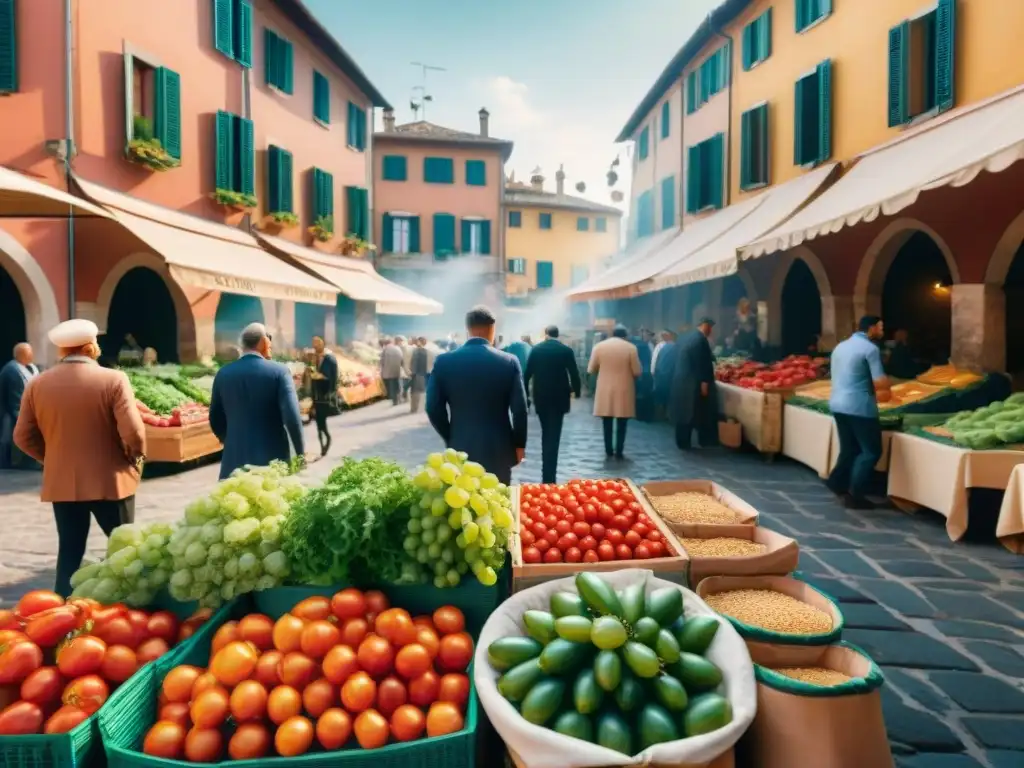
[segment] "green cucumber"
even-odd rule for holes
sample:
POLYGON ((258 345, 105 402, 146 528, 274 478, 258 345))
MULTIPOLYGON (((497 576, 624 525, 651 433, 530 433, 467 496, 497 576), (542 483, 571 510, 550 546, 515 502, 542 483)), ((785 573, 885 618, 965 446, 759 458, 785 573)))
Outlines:
POLYGON ((673 631, 681 651, 701 655, 705 653, 716 635, 720 624, 719 620, 711 616, 695 616, 687 618, 680 628, 673 631))
POLYGON ((634 755, 632 734, 625 720, 616 714, 608 712, 598 718, 596 732, 596 744, 629 756, 634 755))
POLYGON ((731 703, 721 695, 714 693, 708 693, 697 697, 692 700, 682 719, 683 731, 686 737, 690 737, 709 733, 727 725, 732 721, 733 714, 731 703))
POLYGON ((627 630, 619 618, 612 616, 603 616, 593 620, 590 641, 598 648, 604 650, 615 649, 622 646, 628 638, 627 630))
POLYGON ((635 624, 643 615, 645 604, 645 594, 644 585, 641 581, 626 587, 618 592, 617 595, 623 610, 622 618, 631 625, 635 624))
POLYGON ((555 626, 555 616, 546 611, 534 610, 529 610, 523 613, 523 622, 528 635, 543 645, 545 645, 557 637, 555 626))
POLYGON ((512 668, 499 678, 497 685, 500 694, 506 699, 514 704, 522 701, 530 690, 545 675, 539 664, 539 659, 534 658, 512 668))
POLYGON ((575 681, 573 689, 573 703, 577 712, 584 715, 594 714, 600 707, 603 701, 605 692, 598 683, 593 669, 585 669, 580 672, 575 681))
POLYGON ((657 700, 667 709, 680 712, 685 710, 688 704, 688 695, 686 689, 678 679, 668 674, 663 673, 654 678, 652 687, 657 700))
POLYGON ((563 735, 589 742, 594 742, 594 732, 593 725, 589 717, 578 712, 570 710, 559 715, 552 726, 553 730, 563 735))
POLYGON ((622 617, 623 608, 614 590, 602 579, 594 573, 585 571, 578 574, 575 579, 575 584, 579 595, 590 608, 594 612, 600 615, 612 615, 622 617))
POLYGON ((660 659, 667 664, 675 663, 680 658, 680 652, 678 644, 674 636, 667 629, 661 629, 658 634, 654 647, 654 649, 660 659))
POLYGON ((661 628, 657 621, 652 618, 645 616, 638 620, 634 625, 633 629, 634 639, 643 644, 653 648, 655 645, 661 628))
POLYGON ((623 673, 622 664, 619 656, 615 651, 607 650, 601 650, 595 658, 593 668, 597 684, 606 692, 612 692, 619 686, 623 673))
POLYGON ((649 647, 633 641, 629 641, 623 647, 622 651, 624 663, 640 678, 654 678, 660 671, 660 663, 656 653, 649 647))
POLYGON ((520 713, 527 721, 536 725, 543 725, 549 720, 561 709, 566 688, 566 684, 563 680, 555 678, 545 678, 534 685, 526 696, 521 705, 520 713))
POLYGON ((637 719, 638 730, 641 750, 657 744, 678 740, 680 736, 679 730, 670 713, 664 708, 656 704, 651 703, 644 706, 637 719))
POLYGON ((585 643, 589 643, 591 639, 592 622, 589 618, 585 618, 581 616, 564 616, 555 619, 555 628, 559 637, 574 642, 585 643))
POLYGON ((622 712, 631 712, 640 708, 646 700, 644 687, 628 668, 623 670, 621 680, 614 694, 615 701, 622 712))
POLYGON ((683 599, 681 589, 674 587, 666 587, 652 591, 647 597, 645 607, 645 615, 654 619, 663 627, 669 626, 683 614, 683 599))
POLYGON ((590 614, 586 605, 579 595, 564 592, 557 592, 551 596, 550 601, 551 612, 556 618, 564 616, 568 616, 575 615, 589 618, 590 614))
POLYGON ((713 663, 701 656, 690 653, 681 653, 678 661, 668 667, 670 672, 682 682, 685 687, 697 689, 706 689, 713 688, 721 683, 723 678, 721 670, 713 663))
POLYGON ((556 638, 547 645, 541 653, 538 660, 541 668, 546 674, 557 675, 573 672, 585 664, 593 653, 593 646, 588 643, 577 643, 561 638, 556 638))
POLYGON ((539 656, 543 648, 542 644, 530 637, 505 637, 494 641, 488 647, 487 654, 490 665, 499 672, 504 672, 524 662, 539 656))

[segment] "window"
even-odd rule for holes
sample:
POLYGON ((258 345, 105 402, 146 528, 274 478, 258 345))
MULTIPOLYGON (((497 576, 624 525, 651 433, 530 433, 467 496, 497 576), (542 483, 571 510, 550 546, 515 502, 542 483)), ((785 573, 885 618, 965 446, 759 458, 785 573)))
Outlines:
POLYGON ((571 272, 571 280, 572 286, 576 286, 584 282, 589 276, 589 265, 572 265, 571 272))
POLYGON ((640 133, 638 141, 638 157, 639 161, 645 160, 649 154, 649 127, 645 126, 640 133))
POLYGON ((956 0, 940 0, 933 10, 912 20, 906 20, 889 31, 888 125, 892 127, 905 124, 914 118, 933 111, 942 112, 953 108, 955 100, 955 54, 956 0))
POLYGON ((692 114, 715 95, 729 86, 731 64, 730 47, 728 43, 712 54, 696 69, 690 72, 687 78, 687 113, 692 114))
POLYGON ((769 185, 768 103, 765 103, 752 108, 741 115, 740 188, 746 190, 769 185))
MULTIPOLYGON (((126 54, 125 62, 127 70, 126 81, 132 84, 125 94, 125 109, 128 141, 141 141, 150 142, 156 139, 169 156, 177 160, 181 160, 181 87, 179 74, 164 67, 155 67, 130 54, 126 54)), ((0 10, 4 1, 0 0, 0 10)))
POLYGON ((526 275, 526 258, 510 258, 507 263, 507 269, 509 274, 518 275, 526 275))
POLYGON ((795 84, 794 162, 800 166, 821 164, 831 156, 831 60, 825 60, 812 72, 799 79, 795 84))
POLYGON ((356 104, 348 101, 347 128, 347 145, 352 148, 358 151, 365 151, 367 144, 367 129, 366 112, 356 104))
POLYGON ((661 230, 671 229, 676 224, 676 205, 675 201, 676 181, 674 176, 670 176, 663 179, 661 183, 661 230))
POLYGON ((661 111, 660 128, 660 133, 661 139, 669 138, 671 125, 670 112, 670 102, 668 101, 663 103, 661 111))
POLYGON ((280 37, 269 28, 265 28, 264 42, 265 46, 264 52, 265 80, 267 84, 285 94, 291 95, 294 91, 293 76, 293 48, 292 43, 280 37))
POLYGON ((484 160, 465 160, 465 166, 466 184, 473 186, 486 186, 486 165, 484 160))
POLYGON ((132 73, 132 106, 133 116, 145 118, 152 125, 155 109, 154 91, 155 87, 155 68, 137 57, 133 56, 131 61, 132 73))
POLYGON ((17 17, 15 3, 8 0, 0 0, 0 94, 17 92, 18 88, 17 17))
POLYGON ((589 231, 589 220, 586 216, 577 217, 577 222, 576 227, 577 231, 584 232, 589 231))
POLYGON ((384 214, 382 232, 382 248, 384 252, 401 254, 420 253, 420 220, 418 216, 395 216, 388 214, 384 214))
POLYGON ((318 168, 313 168, 311 175, 311 186, 312 218, 313 224, 322 217, 330 217, 333 221, 334 211, 333 175, 318 168))
POLYGON ((831 14, 832 10, 832 0, 795 0, 795 28, 797 33, 802 32, 831 14))
POLYGON ((216 115, 216 138, 215 187, 222 190, 231 191, 250 196, 255 194, 254 183, 254 134, 252 121, 224 111, 218 111, 216 115))
POLYGON ((433 220, 433 231, 434 253, 436 258, 443 259, 456 252, 455 233, 455 218, 452 214, 436 213, 433 220))
POLYGON ((522 211, 508 211, 508 226, 511 228, 521 228, 522 224, 522 211))
POLYGON ((719 133, 709 139, 688 148, 686 176, 687 181, 686 198, 686 211, 691 214, 714 208, 721 208, 723 204, 724 184, 724 134, 719 133))
POLYGON ((451 158, 424 157, 423 174, 424 181, 428 183, 445 184, 450 184, 454 183, 454 164, 451 158))
POLYGON ((538 261, 536 267, 536 284, 538 289, 547 289, 553 287, 554 281, 553 263, 549 261, 538 261))
POLYGON ((268 163, 267 184, 267 210, 271 213, 294 213, 293 190, 293 158, 291 153, 277 146, 270 145, 267 154, 268 163))
POLYGON ((604 217, 597 217, 595 220, 595 231, 599 233, 607 232, 607 219, 604 217))
POLYGON ((637 237, 642 238, 654 234, 654 201, 653 190, 647 190, 638 197, 636 203, 637 237))
POLYGON ((490 221, 477 219, 461 219, 461 252, 465 254, 480 255, 490 255, 490 221))
POLYGON ((542 230, 552 230, 552 213, 539 213, 539 228, 542 230))
POLYGON ((383 180, 394 181, 407 181, 407 157, 398 155, 384 155, 382 162, 382 176, 383 180))
POLYGON ((330 125, 330 88, 328 79, 322 73, 313 70, 313 113, 314 119, 325 125, 330 125))
POLYGON ((253 12, 250 0, 213 0, 213 32, 215 49, 248 69, 252 64, 252 46, 253 12))
POLYGON ((771 56, 772 27, 772 9, 768 8, 758 17, 745 26, 742 33, 742 41, 743 69, 748 71, 771 56))
POLYGON ((370 232, 368 189, 364 187, 346 186, 347 222, 346 234, 364 241, 370 240, 370 232))

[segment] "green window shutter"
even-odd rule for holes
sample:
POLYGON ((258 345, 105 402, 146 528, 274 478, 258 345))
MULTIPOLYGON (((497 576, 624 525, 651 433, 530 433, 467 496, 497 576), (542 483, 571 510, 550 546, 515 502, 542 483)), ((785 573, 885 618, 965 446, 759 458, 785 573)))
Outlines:
POLYGON ((808 24, 809 10, 807 0, 795 0, 795 31, 798 33, 802 31, 808 24))
POLYGON ((407 181, 407 157, 398 155, 384 155, 382 163, 382 175, 384 180, 395 181, 407 181))
POLYGON ((434 214, 434 255, 447 255, 456 252, 455 235, 455 216, 444 213, 434 214))
POLYGON ((480 222, 480 251, 481 255, 491 255, 491 220, 485 220, 480 222))
POLYGON ((686 94, 686 114, 693 114, 697 108, 697 71, 691 71, 687 77, 686 94))
POLYGON ((639 160, 642 161, 648 157, 649 151, 649 129, 646 125, 642 130, 639 137, 638 146, 639 160))
POLYGON ((330 93, 329 82, 325 76, 319 72, 314 70, 313 73, 313 112, 314 118, 325 124, 330 124, 330 93))
POLYGON ((889 30, 888 67, 888 124, 890 128, 907 123, 907 79, 909 72, 910 36, 910 21, 905 21, 889 30))
POLYGON ((237 119, 238 157, 238 162, 239 183, 237 191, 249 195, 255 195, 255 183, 254 179, 255 159, 254 125, 251 120, 239 117, 237 119))
POLYGON ((752 185, 752 153, 753 137, 752 132, 753 114, 754 110, 748 110, 741 115, 741 140, 740 163, 740 188, 745 189, 752 185))
POLYGON ((522 211, 508 211, 508 226, 511 228, 521 228, 522 222, 522 211))
POLYGON ((817 18, 821 18, 830 15, 833 9, 833 4, 832 0, 817 0, 819 11, 817 18))
POLYGON ((253 10, 250 0, 237 0, 237 17, 235 21, 235 34, 233 42, 234 57, 243 67, 251 68, 252 63, 253 10))
POLYGON ((742 33, 742 66, 745 71, 749 71, 756 59, 756 55, 754 50, 755 28, 758 20, 754 20, 745 26, 742 33))
POLYGON ((759 119, 756 121, 754 141, 758 148, 758 164, 754 169, 758 183, 768 184, 770 180, 769 149, 769 108, 767 103, 758 108, 759 119))
POLYGON ((796 81, 795 88, 794 117, 794 164, 799 166, 804 164, 808 161, 804 156, 803 146, 804 142, 804 88, 808 78, 802 78, 796 81))
POLYGON ((409 253, 420 253, 421 249, 420 242, 420 219, 417 215, 409 218, 409 253))
POLYGON ((281 211, 281 171, 280 167, 281 163, 280 156, 282 151, 277 147, 271 144, 267 151, 267 210, 271 213, 281 211))
POLYGON ((552 230, 552 215, 549 213, 540 213, 538 221, 539 228, 543 230, 552 230))
POLYGON ((452 184, 454 181, 454 161, 450 158, 424 157, 423 175, 424 181, 428 183, 447 184, 452 184))
POLYGON ((355 106, 352 102, 348 102, 347 107, 346 134, 346 142, 348 146, 354 147, 356 143, 357 119, 355 106))
POLYGON ((282 55, 279 44, 281 42, 275 33, 268 28, 264 28, 264 71, 266 84, 279 87, 279 80, 280 62, 282 55))
POLYGON ((465 160, 465 167, 466 184, 474 186, 486 186, 486 165, 484 161, 480 160, 465 160))
POLYGON ((382 252, 389 253, 393 251, 394 247, 393 229, 394 223, 394 218, 386 212, 382 217, 381 248, 382 252))
POLYGON ((662 210, 661 225, 662 230, 669 229, 675 225, 675 194, 676 184, 674 176, 669 176, 662 180, 661 185, 662 210))
POLYGON ((469 253, 471 242, 471 221, 465 219, 461 219, 460 236, 460 253, 469 253))
POLYGON ((333 216, 334 212, 333 175, 314 167, 312 177, 314 212, 314 219, 323 216, 333 216))
POLYGON ((18 91, 17 13, 17 0, 0 0, 0 93, 12 93, 18 91))
POLYGON ((817 162, 824 162, 830 158, 832 153, 832 105, 831 82, 831 59, 826 59, 817 66, 817 83, 819 91, 818 106, 819 110, 818 121, 819 136, 817 162))
POLYGON ((155 106, 154 135, 171 157, 181 160, 181 95, 180 74, 160 66, 155 73, 155 106))
POLYGON ((230 58, 234 58, 233 32, 234 26, 233 9, 235 4, 230 0, 213 0, 213 26, 214 48, 230 58))
POLYGON ((586 217, 577 217, 577 231, 585 232, 589 230, 589 219, 586 217))
POLYGON ((348 215, 348 227, 347 234, 366 240, 368 236, 368 201, 367 190, 361 187, 349 186, 346 190, 346 200, 348 215))
POLYGON ((294 213, 293 188, 293 158, 290 152, 283 150, 279 150, 280 155, 279 168, 280 190, 280 210, 294 213))
POLYGON ((667 101, 663 103, 661 113, 661 139, 669 138, 671 125, 670 120, 671 113, 670 110, 670 102, 667 101))
POLYGON ((724 134, 720 133, 708 141, 709 165, 709 204, 716 208, 721 208, 724 203, 724 134))
POLYGON ((216 115, 216 147, 215 170, 215 188, 231 191, 234 189, 235 145, 235 124, 233 115, 224 111, 218 111, 216 115))
POLYGON ((294 67, 293 58, 293 44, 282 39, 279 42, 281 53, 281 89, 285 94, 292 95, 294 91, 293 72, 294 67))
POLYGON ((757 31, 758 35, 758 50, 759 56, 762 61, 770 57, 772 52, 772 9, 770 6, 761 16, 757 31))
POLYGON ((956 0, 939 0, 936 11, 935 32, 935 102, 939 112, 947 111, 955 105, 955 55, 956 23, 956 0))
POLYGON ((695 145, 688 148, 687 152, 686 187, 686 211, 691 214, 695 213, 701 208, 700 201, 700 145, 695 145))
POLYGON ((549 288, 553 287, 553 263, 549 261, 537 261, 537 288, 549 288))

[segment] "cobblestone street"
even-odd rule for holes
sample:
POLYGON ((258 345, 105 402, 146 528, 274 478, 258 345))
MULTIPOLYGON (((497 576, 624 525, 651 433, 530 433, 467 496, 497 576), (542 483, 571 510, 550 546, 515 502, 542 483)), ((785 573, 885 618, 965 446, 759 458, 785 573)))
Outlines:
MULTIPOLYGON (((708 478, 730 489, 762 512, 762 525, 799 539, 801 577, 840 600, 846 620, 844 639, 865 649, 883 668, 888 680, 883 692, 886 721, 899 765, 911 768, 1008 768, 1024 766, 1024 561, 995 543, 950 543, 939 515, 923 513, 911 517, 891 509, 854 513, 839 506, 812 471, 785 460, 770 465, 754 455, 712 451, 684 456, 675 448, 667 426, 630 423, 625 462, 605 462, 598 421, 588 415, 590 403, 581 401, 566 422, 558 477, 627 475, 640 483, 657 479, 708 478)), ((56 545, 51 510, 38 502, 38 475, 0 472, 0 606, 29 588, 51 586, 56 545)), ((323 477, 341 456, 382 455, 412 467, 439 444, 425 417, 380 403, 333 419, 334 446, 329 457, 306 471, 312 477, 323 477)), ((137 520, 176 520, 187 502, 216 483, 216 463, 145 481, 138 496, 137 520)), ((526 464, 515 473, 520 482, 540 479, 540 428, 533 419, 526 464)), ((91 555, 101 553, 105 543, 95 525, 88 544, 91 555)), ((308 428, 308 445, 315 445, 315 432, 308 428)))

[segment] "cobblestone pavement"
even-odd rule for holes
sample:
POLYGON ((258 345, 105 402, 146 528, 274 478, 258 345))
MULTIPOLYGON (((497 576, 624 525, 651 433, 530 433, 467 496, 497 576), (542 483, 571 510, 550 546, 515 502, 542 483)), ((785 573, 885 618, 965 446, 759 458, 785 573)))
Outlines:
MULTIPOLYGON (((657 479, 708 478, 730 489, 761 511, 763 525, 799 539, 801 577, 839 599, 846 621, 845 639, 865 649, 882 666, 887 678, 883 701, 889 735, 900 765, 906 768, 1020 768, 1024 762, 1024 557, 1012 555, 996 543, 951 543, 938 515, 923 513, 911 516, 889 509, 867 512, 849 512, 838 505, 811 470, 784 460, 769 465, 756 455, 711 451, 680 455, 666 426, 630 423, 625 462, 605 462, 598 421, 587 414, 589 403, 582 402, 568 419, 563 436, 559 477, 627 475, 640 483, 657 479)), ((51 585, 56 543, 50 510, 37 502, 38 475, 0 472, 0 604, 8 603, 27 588, 51 585)), ((377 404, 331 420, 335 439, 330 457, 306 471, 312 477, 323 477, 340 456, 383 455, 412 468, 439 443, 423 415, 409 415, 404 407, 377 404)), ((186 502, 216 483, 216 463, 184 472, 145 480, 138 497, 137 518, 142 521, 177 519, 186 502)), ((540 470, 539 426, 533 419, 526 463, 515 473, 519 481, 538 481, 540 470)), ((89 540, 89 553, 101 553, 105 542, 95 526, 89 540)), ((307 440, 315 446, 315 431, 309 430, 307 440)))

